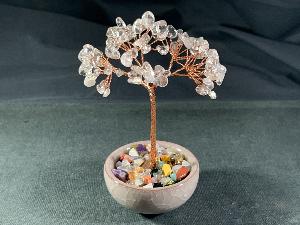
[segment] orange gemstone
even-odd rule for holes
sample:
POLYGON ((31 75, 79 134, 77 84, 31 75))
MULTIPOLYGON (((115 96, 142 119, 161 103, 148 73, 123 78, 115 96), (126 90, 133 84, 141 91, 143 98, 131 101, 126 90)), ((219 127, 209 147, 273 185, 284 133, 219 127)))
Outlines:
POLYGON ((140 173, 144 172, 144 168, 142 167, 136 167, 135 170, 137 173, 140 173))
POLYGON ((129 170, 128 175, 129 180, 134 181, 136 177, 136 172, 134 171, 130 171, 129 170))
POLYGON ((180 180, 186 177, 189 171, 189 169, 187 167, 183 166, 179 169, 178 170, 176 174, 177 180, 180 180))
POLYGON ((151 183, 152 181, 151 176, 149 175, 145 176, 143 178, 144 183, 147 184, 151 183))
POLYGON ((131 157, 132 156, 130 156, 126 154, 125 153, 123 159, 128 161, 130 163, 133 161, 131 157))

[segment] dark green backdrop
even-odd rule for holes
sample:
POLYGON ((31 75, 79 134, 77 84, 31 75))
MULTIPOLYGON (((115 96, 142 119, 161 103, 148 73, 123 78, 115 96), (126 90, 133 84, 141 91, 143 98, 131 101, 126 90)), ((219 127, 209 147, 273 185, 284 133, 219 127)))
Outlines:
POLYGON ((135 224, 272 225, 300 225, 300 87, 300 3, 296 0, 254 0, 150 1, 105 1, 87 0, 63 1, 1 0, 0 8, 0 225, 56 225, 135 224), (185 79, 170 80, 169 86, 158 90, 158 139, 177 143, 191 149, 200 161, 201 171, 199 184, 192 198, 182 207, 166 214, 155 216, 143 216, 122 208, 111 198, 103 182, 102 169, 105 158, 113 149, 129 142, 147 139, 149 132, 149 111, 147 95, 144 89, 129 84, 123 79, 113 79, 112 93, 107 100, 100 97, 94 88, 88 89, 83 86, 82 78, 77 73, 79 64, 77 54, 84 43, 90 43, 100 48, 104 47, 106 28, 114 24, 114 17, 121 16, 128 23, 150 8, 159 19, 165 19, 177 28, 181 28, 193 35, 206 37, 213 47, 219 50, 222 63, 227 66, 228 72, 223 85, 216 90, 219 97, 215 102, 197 95, 191 82, 185 79))

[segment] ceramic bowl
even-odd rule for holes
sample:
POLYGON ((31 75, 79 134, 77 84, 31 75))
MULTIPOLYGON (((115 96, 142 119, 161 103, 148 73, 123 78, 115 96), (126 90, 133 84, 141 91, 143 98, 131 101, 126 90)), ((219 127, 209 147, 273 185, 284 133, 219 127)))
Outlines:
POLYGON ((106 160, 104 166, 104 176, 107 188, 110 193, 115 200, 122 205, 139 213, 146 214, 158 214, 170 211, 184 204, 192 195, 196 188, 199 177, 199 163, 195 156, 187 149, 179 145, 173 143, 162 141, 157 141, 158 145, 165 147, 170 147, 183 154, 191 164, 191 170, 188 176, 181 181, 170 186, 147 189, 140 187, 136 187, 125 183, 115 177, 112 171, 121 153, 125 151, 129 147, 134 144, 148 144, 150 141, 140 141, 132 143, 120 147, 111 153, 106 160))

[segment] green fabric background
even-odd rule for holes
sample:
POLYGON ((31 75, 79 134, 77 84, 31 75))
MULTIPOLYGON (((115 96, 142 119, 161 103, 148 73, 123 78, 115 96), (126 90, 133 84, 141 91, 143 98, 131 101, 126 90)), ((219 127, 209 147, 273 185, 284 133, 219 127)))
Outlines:
POLYGON ((192 198, 183 206, 169 213, 155 216, 147 216, 136 214, 118 205, 110 196, 105 186, 102 174, 102 169, 105 158, 111 151, 121 145, 134 141, 147 139, 149 131, 149 109, 146 103, 102 103, 91 101, 77 103, 31 102, 0 103, 0 224, 27 225, 35 225, 78 224, 82 225, 105 224, 228 224, 265 224, 296 225, 300 224, 300 170, 299 166, 300 134, 300 101, 224 102, 213 101, 205 102, 163 102, 158 105, 158 139, 177 143, 193 151, 200 161, 201 172, 199 184, 192 198))

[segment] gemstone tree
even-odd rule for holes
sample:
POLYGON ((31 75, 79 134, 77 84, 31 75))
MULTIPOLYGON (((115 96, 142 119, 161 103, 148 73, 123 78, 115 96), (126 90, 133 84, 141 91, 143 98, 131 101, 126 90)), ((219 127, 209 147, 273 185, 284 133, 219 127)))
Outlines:
POLYGON ((140 85, 147 89, 150 98, 151 118, 150 138, 151 146, 150 156, 152 169, 155 165, 156 161, 156 91, 157 87, 166 87, 170 77, 186 77, 193 80, 196 85, 195 89, 198 94, 203 96, 207 95, 212 99, 216 99, 216 94, 213 90, 214 84, 221 85, 223 81, 226 71, 225 67, 219 63, 219 55, 215 49, 209 49, 209 43, 202 37, 196 38, 190 36, 181 29, 176 30, 172 25, 168 25, 165 20, 156 21, 152 12, 147 11, 131 25, 126 23, 119 17, 116 18, 116 26, 108 28, 106 35, 107 36, 105 53, 88 44, 84 45, 78 56, 79 59, 82 63, 79 68, 79 74, 84 76, 84 85, 88 87, 94 86, 98 77, 101 75, 107 76, 96 86, 97 91, 106 98, 110 93, 110 87, 113 74, 119 77, 123 76, 127 78, 128 83, 140 85), (167 68, 160 65, 153 66, 145 59, 145 55, 151 52, 157 52, 161 55, 170 55, 167 68), (113 60, 120 60, 124 68, 119 68, 113 64, 113 60))

